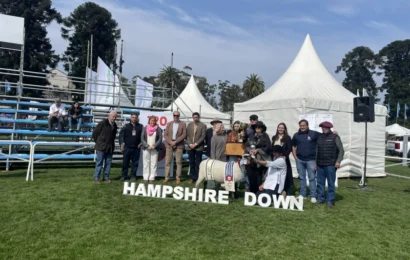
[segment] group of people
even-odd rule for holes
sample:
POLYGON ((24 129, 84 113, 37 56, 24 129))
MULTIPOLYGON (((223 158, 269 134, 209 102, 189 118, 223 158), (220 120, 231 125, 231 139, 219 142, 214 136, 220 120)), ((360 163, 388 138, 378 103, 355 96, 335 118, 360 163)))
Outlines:
MULTIPOLYGON (((249 155, 249 162, 246 166, 245 190, 259 194, 263 193, 274 194, 291 193, 291 187, 294 186, 290 157, 291 152, 295 159, 300 181, 300 195, 307 198, 307 176, 309 181, 310 197, 312 203, 326 203, 332 207, 335 202, 335 189, 336 171, 340 166, 344 153, 342 142, 337 132, 332 132, 333 125, 329 122, 321 122, 322 133, 309 129, 309 124, 307 120, 300 120, 299 125, 299 131, 291 137, 288 133, 286 123, 280 123, 277 127, 275 134, 271 139, 267 133, 267 126, 255 115, 251 115, 249 126, 242 131, 240 121, 235 121, 230 131, 225 130, 221 120, 215 119, 211 122, 212 128, 207 129, 207 125, 200 121, 200 114, 196 112, 192 114, 192 122, 187 124, 180 120, 180 111, 173 111, 173 120, 167 124, 163 134, 154 116, 150 117, 148 126, 142 126, 138 121, 138 114, 132 114, 130 122, 121 128, 119 136, 119 141, 123 156, 122 181, 129 178, 135 181, 136 177, 141 148, 143 152, 143 176, 144 182, 153 182, 157 174, 158 153, 162 149, 163 139, 165 140, 165 178, 163 183, 170 183, 170 165, 175 156, 176 164, 176 185, 180 184, 182 169, 182 157, 184 149, 188 150, 190 168, 189 173, 189 183, 194 183, 198 180, 199 166, 205 153, 208 158, 223 161, 238 161, 243 157, 226 155, 226 143, 243 143, 245 147, 245 153, 249 155), (326 179, 328 184, 327 200, 325 200, 325 187, 326 179), (131 175, 127 176, 130 161, 132 162, 131 175)), ((100 173, 104 162, 104 181, 111 182, 109 176, 117 129, 116 120, 117 112, 111 112, 108 118, 98 124, 93 133, 93 138, 96 143, 97 158, 94 179, 95 183, 100 183, 100 173)))
POLYGON ((54 104, 51 105, 49 109, 48 124, 48 132, 53 131, 53 125, 58 123, 58 131, 63 132, 66 121, 68 119, 69 132, 73 131, 72 125, 75 124, 77 125, 77 131, 80 131, 83 121, 83 110, 79 103, 80 102, 75 101, 70 108, 66 112, 64 105, 62 105, 60 99, 56 99, 54 104))

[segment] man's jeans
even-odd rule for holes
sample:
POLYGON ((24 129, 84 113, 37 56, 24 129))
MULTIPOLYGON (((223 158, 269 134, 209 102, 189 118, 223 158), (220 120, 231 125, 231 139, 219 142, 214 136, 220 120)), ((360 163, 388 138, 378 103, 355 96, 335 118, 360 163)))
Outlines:
POLYGON ((112 161, 113 153, 107 153, 99 151, 96 152, 97 156, 96 161, 96 166, 95 170, 94 179, 99 179, 100 177, 100 173, 103 166, 103 161, 104 163, 104 178, 109 178, 112 161))
POLYGON ((132 163, 131 166, 131 172, 130 177, 132 178, 136 178, 137 174, 138 164, 139 166, 140 155, 141 149, 139 148, 130 148, 124 147, 123 158, 122 177, 126 178, 128 174, 129 163, 131 158, 132 163))
POLYGON ((195 181, 198 179, 199 167, 202 160, 202 156, 203 152, 202 151, 198 151, 194 149, 190 149, 192 150, 188 150, 189 160, 190 166, 189 175, 192 180, 195 181))
POLYGON ((70 116, 68 118, 69 129, 72 129, 72 124, 74 124, 72 123, 77 124, 77 130, 79 131, 81 127, 82 123, 82 117, 79 117, 75 119, 70 116))
POLYGON ((299 176, 300 188, 300 194, 304 197, 306 197, 306 188, 307 184, 306 177, 306 171, 309 180, 310 196, 311 197, 316 198, 316 174, 314 168, 315 161, 313 160, 307 161, 303 161, 299 159, 296 159, 296 165, 299 176))
POLYGON ((318 202, 321 203, 325 202, 325 188, 326 178, 327 180, 328 186, 327 199, 327 203, 333 205, 335 201, 335 189, 336 173, 336 169, 334 165, 323 166, 317 165, 317 186, 318 198, 318 202))

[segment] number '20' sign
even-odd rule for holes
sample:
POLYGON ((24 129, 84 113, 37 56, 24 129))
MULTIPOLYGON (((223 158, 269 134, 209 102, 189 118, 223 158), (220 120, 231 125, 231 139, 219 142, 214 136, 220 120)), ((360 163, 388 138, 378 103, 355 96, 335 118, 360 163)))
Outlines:
MULTIPOLYGON (((158 125, 159 123, 159 126, 164 127, 167 125, 168 121, 167 117, 165 116, 154 116, 156 119, 158 125)), ((148 124, 149 122, 150 117, 151 117, 153 116, 148 116, 148 124)))

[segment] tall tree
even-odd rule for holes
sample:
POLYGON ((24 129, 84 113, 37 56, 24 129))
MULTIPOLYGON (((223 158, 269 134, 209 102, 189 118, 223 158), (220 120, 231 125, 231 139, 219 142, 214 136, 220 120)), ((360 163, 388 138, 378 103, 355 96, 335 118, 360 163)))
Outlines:
MULTIPOLYGON (((51 0, 30 0, 20 1, 0 0, 0 13, 15 16, 24 17, 25 38, 24 64, 23 69, 35 72, 47 72, 48 68, 54 68, 58 62, 58 57, 55 53, 48 37, 46 27, 53 21, 62 22, 61 14, 55 9, 51 7, 51 0)), ((11 69, 19 69, 20 65, 20 52, 4 50, 0 50, 0 67, 11 69)), ((36 78, 26 77, 22 80, 24 84, 40 85, 44 85, 48 84, 46 78, 36 78)), ((29 96, 40 97, 41 91, 25 89, 24 94, 29 96)), ((11 82, 17 82, 19 77, 1 76, 1 80, 7 79, 11 82)), ((8 32, 1 32, 6 36, 8 32)))
POLYGON ((380 50, 378 54, 379 60, 379 67, 384 73, 383 83, 380 89, 383 91, 386 89, 387 93, 385 97, 384 104, 390 104, 391 110, 391 115, 396 115, 397 102, 401 104, 401 116, 404 111, 404 104, 410 105, 410 40, 404 40, 402 41, 395 41, 389 44, 380 50))
POLYGON ((356 95, 357 90, 366 89, 367 93, 377 99, 378 89, 374 80, 373 75, 377 74, 375 70, 376 70, 376 65, 375 54, 369 47, 360 46, 355 48, 346 54, 341 63, 337 68, 335 72, 338 73, 344 70, 346 77, 343 81, 342 85, 351 92, 356 95))
POLYGON ((255 97, 264 92, 265 84, 262 78, 256 74, 252 74, 244 81, 243 86, 243 91, 248 100, 252 98, 255 97))
POLYGON ((172 96, 176 99, 176 94, 171 91, 176 91, 179 84, 181 80, 180 73, 176 68, 169 66, 164 66, 164 67, 160 72, 158 76, 158 82, 161 86, 165 87, 170 90, 165 91, 165 93, 163 89, 160 94, 164 98, 166 98, 170 100, 166 102, 164 100, 164 107, 166 107, 172 102, 171 100, 172 96))
POLYGON ((77 7, 70 15, 64 19, 63 24, 64 25, 61 29, 62 37, 68 40, 69 44, 63 56, 64 66, 65 70, 69 72, 69 75, 80 77, 85 77, 85 73, 87 58, 87 50, 88 42, 93 34, 93 48, 92 59, 93 69, 96 70, 98 56, 109 66, 115 65, 116 42, 121 36, 121 32, 118 28, 118 24, 112 17, 111 13, 106 9, 92 2, 86 2, 77 7))
POLYGON ((234 103, 239 103, 245 101, 245 96, 242 89, 239 85, 234 84, 230 85, 230 82, 225 80, 224 82, 220 80, 218 89, 219 89, 220 100, 219 101, 219 106, 222 112, 229 112, 234 110, 234 103))

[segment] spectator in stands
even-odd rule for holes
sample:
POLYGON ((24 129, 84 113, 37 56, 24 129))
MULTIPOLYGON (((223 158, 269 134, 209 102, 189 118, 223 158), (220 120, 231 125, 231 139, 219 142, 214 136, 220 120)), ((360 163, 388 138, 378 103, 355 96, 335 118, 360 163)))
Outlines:
POLYGON ((149 119, 149 123, 143 130, 141 135, 141 139, 143 152, 143 176, 144 182, 153 182, 157 174, 158 154, 162 144, 163 137, 163 133, 162 129, 158 126, 156 117, 152 115, 149 119))
POLYGON ((68 111, 68 118, 69 130, 71 133, 72 129, 72 123, 77 124, 77 131, 80 131, 83 119, 82 116, 83 111, 81 106, 80 106, 78 101, 75 101, 72 106, 68 111))
POLYGON ((200 163, 202 160, 203 151, 204 147, 204 143, 206 132, 206 125, 200 121, 200 114, 196 112, 192 114, 193 122, 190 122, 187 127, 187 141, 189 148, 188 153, 189 157, 190 169, 189 175, 191 179, 188 183, 194 183, 198 179, 199 167, 200 163))
MULTIPOLYGON (((285 160, 282 155, 283 155, 283 150, 282 146, 278 145, 274 145, 268 152, 269 154, 273 153, 273 160, 268 160, 268 161, 256 159, 256 163, 260 164, 260 165, 268 167, 266 178, 263 184, 259 185, 259 190, 257 193, 257 197, 264 193, 270 195, 277 195, 281 194, 284 188, 285 183, 287 166, 285 160)), ((262 202, 266 203, 265 198, 262 202)))
POLYGON ((143 127, 138 121, 139 119, 139 115, 135 113, 132 113, 130 123, 125 124, 121 129, 119 135, 119 142, 121 151, 123 154, 123 159, 122 174, 121 181, 125 181, 128 177, 128 171, 130 159, 132 162, 131 167, 130 180, 135 181, 136 179, 138 166, 140 158, 141 138, 143 127))
POLYGON ((182 157, 184 146, 184 140, 186 137, 186 123, 180 120, 180 111, 173 111, 173 121, 168 123, 165 130, 164 137, 166 141, 166 154, 165 179, 163 183, 169 183, 170 168, 171 162, 173 159, 173 155, 175 151, 176 167, 176 184, 180 184, 180 178, 182 170, 182 157))
POLYGON ((249 127, 245 130, 244 141, 245 144, 248 139, 252 138, 255 133, 255 129, 254 126, 258 121, 258 116, 254 114, 255 115, 251 115, 249 119, 250 121, 249 127))
MULTIPOLYGON (((269 161, 271 155, 268 151, 271 146, 271 142, 269 137, 266 132, 267 128, 263 122, 259 121, 252 125, 254 129, 254 134, 250 136, 245 145, 245 151, 251 155, 251 158, 257 159, 261 158, 265 161, 269 161)), ((250 185, 250 192, 256 193, 259 189, 259 187, 262 183, 262 177, 266 170, 266 168, 258 164, 252 159, 250 164, 248 166, 247 173, 250 185)))
POLYGON ((289 156, 292 151, 292 140, 287 131, 287 127, 285 123, 282 123, 278 124, 276 133, 272 138, 272 146, 279 145, 283 148, 282 154, 286 157, 287 172, 286 170, 286 178, 283 191, 290 195, 290 190, 292 186, 294 186, 293 176, 292 171, 292 167, 290 161, 289 156))
POLYGON ((109 177, 114 149, 115 149, 115 140, 118 128, 115 122, 117 115, 116 111, 111 111, 107 119, 102 120, 96 127, 93 132, 92 137, 95 143, 96 143, 95 148, 97 155, 95 172, 94 177, 94 183, 99 184, 100 182, 100 174, 104 161, 104 182, 112 183, 109 177))
POLYGON ((216 124, 215 125, 215 133, 212 138, 211 145, 211 153, 210 158, 212 159, 226 162, 227 161, 226 152, 226 146, 227 138, 224 127, 222 123, 218 123, 216 124))
POLYGON ((215 118, 209 123, 213 126, 212 127, 206 130, 206 144, 207 148, 206 153, 207 157, 210 157, 211 149, 211 144, 212 138, 215 132, 215 127, 217 123, 221 123, 223 122, 218 119, 219 118, 215 118))
POLYGON ((343 145, 339 136, 332 133, 331 129, 334 126, 329 122, 325 121, 318 126, 322 128, 322 134, 318 138, 317 142, 316 157, 316 163, 314 166, 317 171, 317 183, 318 203, 325 203, 325 185, 326 179, 328 184, 327 200, 327 204, 329 207, 333 207, 335 200, 335 192, 336 170, 340 168, 340 164, 343 159, 344 154, 344 150, 343 145))
POLYGON ((61 105, 61 101, 60 99, 56 99, 55 104, 51 105, 49 110, 48 129, 49 132, 52 131, 52 127, 54 123, 58 123, 58 131, 61 132, 63 131, 64 125, 64 117, 66 116, 66 112, 64 107, 65 106, 61 105))
MULTIPOLYGON (((292 152, 294 157, 296 161, 296 167, 299 175, 300 189, 300 195, 306 198, 307 194, 306 193, 307 186, 306 175, 306 171, 309 180, 310 196, 312 204, 317 202, 316 195, 317 182, 316 181, 316 173, 314 168, 315 162, 317 142, 318 137, 322 134, 309 128, 309 123, 306 119, 299 120, 299 131, 295 133, 292 139, 292 152)), ((336 131, 332 132, 337 135, 336 131)))

